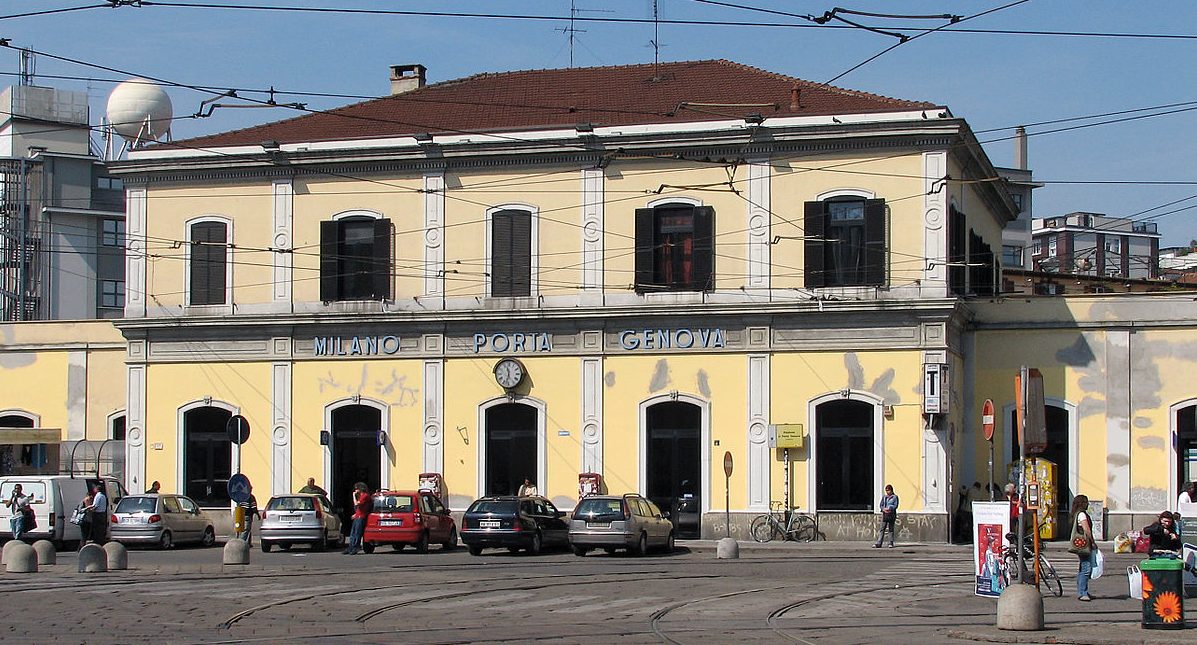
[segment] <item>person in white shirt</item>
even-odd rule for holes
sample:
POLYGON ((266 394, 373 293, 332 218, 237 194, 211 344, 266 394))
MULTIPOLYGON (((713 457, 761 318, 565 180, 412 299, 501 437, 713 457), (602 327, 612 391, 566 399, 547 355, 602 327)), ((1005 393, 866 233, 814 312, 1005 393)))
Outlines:
POLYGON ((1189 504, 1197 502, 1197 482, 1189 482, 1184 488, 1178 497, 1177 503, 1178 511, 1181 504, 1189 504))
POLYGON ((24 495, 22 485, 15 483, 12 494, 9 499, 3 501, 4 505, 11 509, 10 526, 14 540, 19 540, 22 534, 27 529, 26 516, 31 510, 30 504, 33 498, 31 495, 24 495))
POLYGON ((101 485, 97 484, 93 487, 92 504, 87 509, 91 514, 91 535, 90 542, 103 545, 107 538, 108 520, 108 501, 101 485))
POLYGON ((518 496, 534 496, 538 495, 538 490, 535 484, 533 484, 529 478, 525 478, 523 485, 520 486, 517 493, 518 496))

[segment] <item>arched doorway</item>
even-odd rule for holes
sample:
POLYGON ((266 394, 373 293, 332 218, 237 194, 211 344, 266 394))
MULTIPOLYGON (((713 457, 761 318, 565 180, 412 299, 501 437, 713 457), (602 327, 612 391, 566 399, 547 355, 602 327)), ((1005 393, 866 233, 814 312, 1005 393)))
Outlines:
POLYGON ((539 486, 540 480, 538 439, 540 423, 540 412, 536 407, 521 403, 503 403, 485 408, 484 415, 485 433, 483 463, 483 493, 487 495, 515 495, 524 479, 528 478, 539 486))
POLYGON ((229 409, 204 405, 185 410, 182 415, 183 431, 183 490, 186 495, 203 507, 220 507, 229 505, 228 481, 232 474, 232 445, 228 438, 226 426, 233 413, 229 409))
POLYGON ((1190 482, 1197 481, 1197 404, 1192 404, 1174 409, 1174 429, 1175 437, 1174 462, 1171 468, 1174 472, 1175 489, 1170 494, 1169 507, 1190 482))
MULTIPOLYGON (((1057 466, 1055 490, 1058 510, 1066 515, 1074 493, 1071 483, 1071 471, 1072 465, 1070 439, 1070 426, 1071 422, 1069 410, 1062 406, 1049 403, 1045 405, 1045 421, 1047 437, 1047 449, 1038 456, 1053 462, 1057 466)), ((1017 461, 1020 449, 1017 427, 1016 412, 1012 410, 1010 414, 1010 427, 1014 429, 1010 434, 1010 462, 1017 461)))
POLYGON ((815 409, 816 495, 818 511, 871 511, 878 496, 879 482, 876 481, 875 406, 867 402, 847 399, 839 399, 818 404, 815 409))
POLYGON ((354 484, 361 481, 373 491, 383 485, 381 474, 382 452, 383 410, 377 407, 361 404, 349 404, 332 409, 329 416, 330 442, 330 502, 346 523, 352 515, 352 493, 354 484))
POLYGON ((645 487, 644 494, 662 510, 670 513, 679 537, 699 537, 703 504, 702 413, 702 408, 695 404, 677 401, 668 401, 647 406, 644 417, 645 487))
MULTIPOLYGON (((49 460, 49 447, 45 444, 5 444, 0 446, 0 475, 41 473, 46 467, 49 460)), ((0 414, 0 428, 25 429, 31 429, 38 426, 38 417, 22 412, 6 412, 0 414)), ((59 446, 53 445, 55 451, 59 446)))

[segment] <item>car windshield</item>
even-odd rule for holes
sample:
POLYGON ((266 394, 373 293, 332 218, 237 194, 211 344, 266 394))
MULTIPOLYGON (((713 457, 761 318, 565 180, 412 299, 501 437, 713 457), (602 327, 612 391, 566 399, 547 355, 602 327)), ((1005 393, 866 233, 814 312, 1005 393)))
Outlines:
POLYGON ((151 513, 156 510, 157 498, 149 497, 124 497, 118 504, 115 509, 115 513, 137 513, 142 512, 151 513))
POLYGON ((471 506, 467 512, 472 513, 514 514, 516 513, 518 502, 517 500, 478 500, 471 506))
POLYGON ((284 497, 272 498, 268 503, 266 510, 299 511, 313 511, 314 498, 306 496, 303 497, 284 497))
POLYGON ((574 518, 589 521, 609 521, 625 519, 621 499, 582 499, 574 511, 574 518))
POLYGON ((374 502, 374 511, 397 512, 412 512, 415 504, 413 496, 409 495, 380 495, 375 497, 374 502))

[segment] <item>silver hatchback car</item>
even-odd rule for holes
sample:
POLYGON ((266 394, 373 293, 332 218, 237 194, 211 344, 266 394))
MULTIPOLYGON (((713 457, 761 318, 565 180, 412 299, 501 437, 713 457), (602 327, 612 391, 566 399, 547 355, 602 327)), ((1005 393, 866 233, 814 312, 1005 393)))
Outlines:
POLYGON ((198 506, 195 502, 186 496, 169 494, 126 495, 117 504, 111 515, 110 536, 112 540, 125 544, 156 545, 164 549, 172 548, 176 543, 189 542, 198 542, 204 546, 212 546, 216 540, 213 522, 198 506))
POLYGON ((622 496, 592 496, 581 499, 575 508, 570 522, 569 539, 572 549, 576 555, 583 556, 594 548, 602 548, 610 553, 622 548, 643 556, 650 547, 660 547, 668 553, 674 549, 675 534, 672 522, 650 501, 636 494, 627 494, 622 496))
POLYGON ((284 550, 289 550, 294 543, 306 543, 311 545, 313 550, 323 550, 332 545, 337 545, 344 541, 340 520, 332 510, 328 499, 317 495, 303 494, 289 494, 271 497, 262 513, 262 521, 259 528, 259 541, 263 552, 269 552, 275 544, 284 550))

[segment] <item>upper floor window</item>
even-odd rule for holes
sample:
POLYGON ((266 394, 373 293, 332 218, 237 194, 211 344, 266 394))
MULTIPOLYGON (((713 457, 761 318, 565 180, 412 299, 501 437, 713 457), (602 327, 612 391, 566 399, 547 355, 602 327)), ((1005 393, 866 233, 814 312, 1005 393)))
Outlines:
POLYGON ((635 288, 638 293, 669 291, 707 291, 714 288, 714 208, 681 204, 668 204, 652 208, 636 209, 636 227, 635 288))
POLYGON ((123 190, 124 188, 123 180, 118 178, 100 176, 102 177, 97 177, 97 188, 111 190, 123 190))
POLYGON ((124 220, 114 219, 102 219, 101 242, 103 246, 121 247, 125 247, 125 224, 124 220))
POLYGON ((349 300, 385 300, 391 298, 391 220, 355 216, 337 220, 321 222, 320 299, 325 302, 349 300))
POLYGON ((227 304, 226 299, 228 259, 228 223, 220 221, 203 221, 192 224, 190 228, 189 280, 189 305, 220 305, 227 304))
POLYGON ((123 308, 125 305, 125 282, 117 280, 100 280, 100 306, 106 308, 123 308))
POLYGON ((493 213, 491 217, 491 260, 490 277, 491 295, 497 297, 526 297, 531 295, 532 253, 532 214, 524 210, 502 210, 493 213))
POLYGON ((881 199, 834 198, 821 201, 806 202, 804 219, 805 255, 804 275, 806 288, 842 286, 883 285, 886 277, 885 254, 885 201, 881 199))
POLYGON ((1105 237, 1105 251, 1112 253, 1121 253, 1121 237, 1105 237))
POLYGON ((1050 257, 1055 257, 1057 254, 1057 240, 1056 236, 1049 237, 1048 246, 1048 251, 1047 255, 1050 257))

